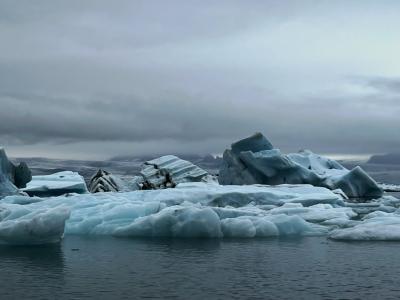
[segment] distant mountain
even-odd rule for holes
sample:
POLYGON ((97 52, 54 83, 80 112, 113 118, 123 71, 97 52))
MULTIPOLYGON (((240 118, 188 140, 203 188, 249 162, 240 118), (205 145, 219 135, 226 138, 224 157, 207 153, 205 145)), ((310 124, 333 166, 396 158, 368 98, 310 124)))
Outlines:
POLYGON ((369 159, 368 163, 373 164, 399 164, 400 166, 400 153, 390 153, 388 154, 378 155, 374 155, 369 159))

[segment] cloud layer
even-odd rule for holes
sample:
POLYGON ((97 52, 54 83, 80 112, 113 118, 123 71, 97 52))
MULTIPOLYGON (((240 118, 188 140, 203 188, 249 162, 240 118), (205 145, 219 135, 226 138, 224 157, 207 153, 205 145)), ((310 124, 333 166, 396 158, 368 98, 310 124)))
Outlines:
POLYGON ((397 56, 400 50, 400 39, 397 32, 400 22, 395 13, 400 7, 397 1, 306 1, 297 1, 116 1, 42 1, 38 4, 28 1, 1 1, 0 11, 0 140, 14 155, 97 158, 125 154, 180 152, 220 153, 231 141, 258 131, 264 132, 276 146, 288 151, 307 148, 326 153, 368 153, 400 151, 398 132, 400 125, 400 61, 397 56))

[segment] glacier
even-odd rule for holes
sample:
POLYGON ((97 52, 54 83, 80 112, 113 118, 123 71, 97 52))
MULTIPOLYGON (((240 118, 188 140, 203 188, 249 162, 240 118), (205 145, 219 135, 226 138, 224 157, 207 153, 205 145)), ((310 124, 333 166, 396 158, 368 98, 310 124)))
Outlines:
POLYGON ((332 189, 340 189, 350 198, 380 198, 383 194, 383 189, 364 171, 359 167, 349 170, 345 168, 337 162, 313 153, 308 150, 303 150, 298 153, 284 155, 279 149, 275 149, 269 141, 260 133, 256 134, 232 144, 230 149, 225 150, 223 157, 223 165, 220 170, 218 179, 220 184, 227 185, 269 184, 274 185, 287 183, 290 184, 311 184, 315 186, 320 186, 332 189))

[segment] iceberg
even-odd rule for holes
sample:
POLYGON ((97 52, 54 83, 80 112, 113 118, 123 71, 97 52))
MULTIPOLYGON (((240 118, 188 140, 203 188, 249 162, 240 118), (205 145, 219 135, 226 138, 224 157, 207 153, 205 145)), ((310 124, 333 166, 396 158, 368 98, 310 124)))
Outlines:
POLYGON ((4 175, 6 174, 0 173, 0 199, 6 196, 18 194, 18 189, 8 178, 8 177, 4 175))
POLYGON ((216 182, 216 178, 204 170, 190 162, 173 155, 167 155, 161 157, 144 162, 144 163, 138 176, 125 176, 115 175, 100 169, 96 173, 91 179, 89 185, 89 190, 91 193, 104 192, 123 192, 139 190, 164 189, 176 187, 178 184, 188 182, 216 182))
POLYGON ((12 163, 8 158, 3 148, 0 148, 0 199, 5 196, 10 195, 19 194, 18 188, 25 187, 27 182, 31 181, 31 172, 27 166, 26 163, 22 162, 17 166, 12 163))
POLYGON ((252 238, 259 237, 323 235, 332 239, 345 240, 400 240, 400 199, 390 196, 385 196, 368 203, 349 203, 340 195, 329 189, 305 184, 297 185, 286 184, 273 186, 261 185, 220 185, 216 183, 188 182, 179 184, 174 188, 121 192, 74 194, 45 198, 16 195, 8 196, 0 201, 0 242, 12 244, 35 244, 57 242, 65 235, 108 235, 120 237, 224 238, 252 238))
POLYGON ((91 193, 104 192, 117 192, 121 189, 117 178, 105 170, 99 169, 96 173, 91 179, 89 185, 89 190, 91 193))
POLYGON ((400 215, 397 213, 386 213, 381 211, 372 213, 366 216, 363 221, 359 222, 354 226, 348 228, 333 230, 329 235, 330 239, 343 240, 400 240, 400 215))
POLYGON ((313 153, 308 150, 304 150, 297 153, 285 155, 278 149, 273 148, 272 144, 260 133, 256 134, 233 144, 230 149, 225 150, 223 157, 223 164, 219 173, 219 183, 225 185, 240 185, 263 184, 275 185, 282 184, 309 184, 328 188, 332 190, 339 189, 343 191, 349 198, 378 198, 383 195, 383 191, 375 181, 365 172, 359 166, 350 171, 335 161, 313 153))
POLYGON ((76 193, 81 194, 88 193, 87 187, 83 177, 76 172, 68 171, 64 171, 48 175, 32 176, 32 180, 28 183, 26 187, 21 190, 31 196, 46 197, 57 196, 69 193, 76 193))
POLYGON ((135 176, 131 177, 127 176, 124 177, 112 174, 104 170, 100 169, 91 177, 89 184, 89 190, 91 193, 106 192, 124 192, 138 190, 142 188, 143 177, 139 176, 135 176))
POLYGON ((0 173, 6 176, 17 188, 21 188, 25 187, 28 182, 32 179, 31 172, 25 162, 22 162, 17 166, 12 163, 8 158, 3 148, 0 148, 0 173))
POLYGON ((74 194, 45 198, 21 196, 9 196, 0 201, 0 241, 19 244, 57 241, 65 234, 92 235, 135 236, 155 237, 159 236, 184 238, 195 237, 220 238, 227 237, 259 237, 289 235, 317 235, 326 234, 328 228, 318 223, 335 218, 351 218, 350 208, 346 208, 342 198, 328 189, 309 185, 253 186, 222 186, 215 183, 192 182, 179 184, 175 188, 114 193, 74 194))
POLYGON ((187 182, 195 182, 208 181, 210 176, 206 171, 188 161, 179 158, 173 155, 167 155, 145 162, 140 174, 143 178, 143 189, 155 189, 175 187, 177 184, 187 182))
POLYGON ((65 223, 69 216, 70 210, 62 206, 51 209, 44 208, 42 209, 37 209, 32 207, 13 204, 1 204, 0 211, 0 243, 3 244, 24 245, 35 244, 45 244, 58 242, 63 238, 65 223))

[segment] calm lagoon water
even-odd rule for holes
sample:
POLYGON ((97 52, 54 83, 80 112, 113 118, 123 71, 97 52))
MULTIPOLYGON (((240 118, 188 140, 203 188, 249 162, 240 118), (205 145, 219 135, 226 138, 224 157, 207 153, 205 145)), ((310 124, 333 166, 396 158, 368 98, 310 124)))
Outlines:
POLYGON ((323 237, 314 237, 291 239, 211 240, 163 240, 72 237, 68 236, 60 245, 33 247, 20 247, 0 246, 0 299, 137 299, 141 298, 158 299, 400 299, 400 243, 390 242, 340 242, 328 240, 323 237))

